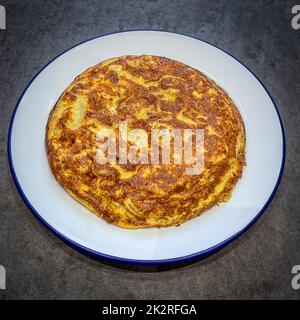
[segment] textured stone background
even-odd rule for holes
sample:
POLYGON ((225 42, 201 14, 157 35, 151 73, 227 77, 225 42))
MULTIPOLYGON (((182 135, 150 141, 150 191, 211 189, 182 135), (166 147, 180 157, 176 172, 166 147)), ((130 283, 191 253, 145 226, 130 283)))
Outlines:
POLYGON ((0 263, 7 268, 7 290, 0 292, 0 299, 60 299, 64 298, 79 299, 120 299, 135 298, 152 299, 275 298, 300 298, 300 292, 291 288, 291 267, 300 263, 299 163, 300 111, 299 71, 300 67, 300 32, 291 28, 291 7, 300 1, 143 1, 76 1, 72 0, 40 1, 0 0, 0 4, 5 5, 7 10, 7 31, 0 30, 0 120, 1 126, 0 197, 0 263), (285 173, 276 197, 262 218, 244 235, 225 249, 205 260, 180 268, 162 272, 138 272, 116 268, 91 259, 68 247, 39 224, 23 203, 17 192, 9 172, 6 147, 8 126, 12 112, 19 95, 36 72, 52 58, 72 45, 96 35, 137 28, 159 29, 184 33, 201 38, 219 46, 236 56, 255 72, 264 83, 277 103, 285 125, 287 138, 287 156, 285 173))

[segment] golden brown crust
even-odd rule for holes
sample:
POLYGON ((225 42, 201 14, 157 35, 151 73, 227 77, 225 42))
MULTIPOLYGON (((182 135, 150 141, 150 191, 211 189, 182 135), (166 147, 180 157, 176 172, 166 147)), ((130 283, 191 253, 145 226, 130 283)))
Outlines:
POLYGON ((46 149, 52 172, 60 184, 75 198, 108 222, 127 228, 156 227, 179 225, 218 203, 228 200, 242 172, 245 161, 245 131, 242 119, 235 105, 226 93, 204 74, 182 63, 162 57, 150 56, 125 56, 105 61, 87 70, 77 77, 61 96, 50 114, 46 130, 46 149), (154 166, 149 164, 127 165, 114 164, 99 165, 96 160, 97 143, 96 133, 103 128, 113 128, 117 131, 116 123, 127 120, 129 129, 142 128, 150 134, 151 128, 205 128, 205 138, 204 171, 199 175, 185 175, 186 165, 162 164, 154 166))

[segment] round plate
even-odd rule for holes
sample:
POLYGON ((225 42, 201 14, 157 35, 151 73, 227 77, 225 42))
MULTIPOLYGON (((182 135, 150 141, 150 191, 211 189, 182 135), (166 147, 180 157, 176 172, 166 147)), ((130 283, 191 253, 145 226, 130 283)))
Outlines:
POLYGON ((238 237, 257 220, 270 203, 277 189, 283 170, 285 155, 284 131, 278 111, 272 99, 260 81, 241 62, 222 50, 210 44, 188 36, 158 31, 129 31, 98 37, 79 44, 55 58, 39 72, 29 84, 21 96, 14 111, 9 129, 8 146, 9 159, 12 175, 22 198, 38 219, 57 235, 73 247, 103 259, 130 264, 154 265, 184 262, 203 257, 220 249, 238 237), (227 91, 237 106, 244 120, 246 131, 246 158, 247 164, 229 202, 213 208, 178 227, 126 230, 107 223, 95 215, 68 195, 51 174, 46 155, 44 142, 45 128, 50 111, 61 94, 74 78, 88 68, 108 58, 126 55, 140 55, 145 54, 163 56, 180 61, 205 73, 227 91))

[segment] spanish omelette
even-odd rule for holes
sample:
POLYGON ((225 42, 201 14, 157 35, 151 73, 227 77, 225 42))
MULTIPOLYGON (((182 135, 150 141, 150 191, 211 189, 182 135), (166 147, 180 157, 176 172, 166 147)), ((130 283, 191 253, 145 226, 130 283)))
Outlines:
POLYGON ((108 222, 124 228, 134 228, 176 226, 198 215, 207 209, 229 199, 245 165, 245 145, 246 141, 244 125, 240 113, 226 92, 204 74, 180 62, 163 57, 143 55, 141 56, 125 56, 109 59, 88 69, 78 76, 61 95, 50 114, 46 129, 46 146, 49 163, 54 176, 67 192, 85 206, 108 222), (120 121, 127 121, 129 129, 142 128, 150 134, 151 130, 164 128, 173 129, 177 128, 190 129, 200 128, 204 130, 204 168, 200 175, 186 175, 186 164, 123 164, 115 163, 99 164, 96 158, 98 145, 97 134, 102 130, 118 130, 120 121))

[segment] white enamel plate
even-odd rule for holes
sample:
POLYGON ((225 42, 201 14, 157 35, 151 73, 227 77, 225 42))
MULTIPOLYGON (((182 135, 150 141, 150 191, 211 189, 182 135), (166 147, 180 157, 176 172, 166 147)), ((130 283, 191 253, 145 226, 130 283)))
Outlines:
POLYGON ((151 31, 130 31, 98 37, 75 46, 57 57, 40 71, 30 83, 22 95, 16 107, 12 118, 9 132, 8 149, 11 172, 22 198, 38 219, 63 240, 75 248, 103 259, 130 264, 151 265, 168 264, 188 261, 201 258, 222 248, 247 230, 259 217, 270 203, 275 193, 282 175, 285 156, 284 132, 278 111, 271 98, 262 84, 243 64, 227 53, 205 42, 187 36, 165 32, 151 31), (65 88, 84 70, 108 58, 126 55, 140 55, 145 54, 163 56, 180 61, 205 73, 229 93, 239 109, 245 123, 247 143, 246 148, 246 157, 247 165, 230 201, 225 204, 211 209, 178 227, 128 230, 111 225, 95 215, 68 195, 56 181, 49 169, 44 143, 45 128, 50 111, 65 88))

